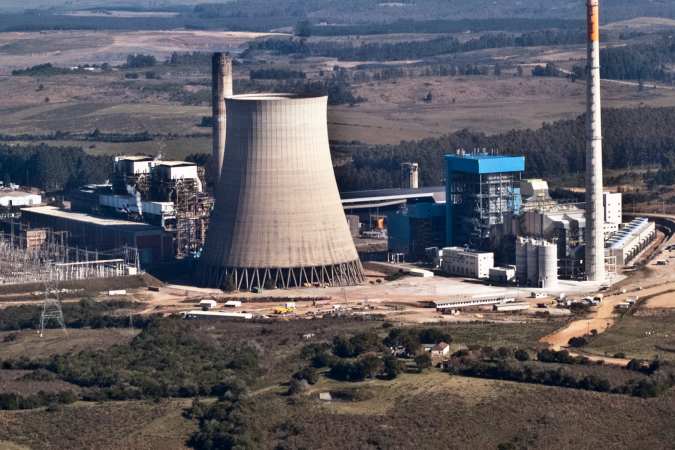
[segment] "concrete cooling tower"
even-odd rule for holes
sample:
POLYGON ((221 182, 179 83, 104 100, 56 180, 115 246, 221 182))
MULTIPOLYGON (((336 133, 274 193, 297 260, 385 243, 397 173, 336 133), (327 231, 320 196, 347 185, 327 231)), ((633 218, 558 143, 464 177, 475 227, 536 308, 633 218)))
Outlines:
POLYGON ((219 287, 227 273, 232 276, 238 289, 262 288, 269 278, 279 287, 302 287, 316 282, 329 285, 354 284, 365 281, 365 276, 349 230, 335 180, 329 149, 327 130, 327 96, 311 97, 286 94, 252 94, 226 98, 227 119, 225 155, 216 201, 197 274, 202 286, 219 287))

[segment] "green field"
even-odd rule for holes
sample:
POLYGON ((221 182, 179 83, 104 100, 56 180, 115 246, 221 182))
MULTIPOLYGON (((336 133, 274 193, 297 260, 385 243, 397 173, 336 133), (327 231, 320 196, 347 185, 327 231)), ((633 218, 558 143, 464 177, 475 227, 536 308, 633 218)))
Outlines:
POLYGON ((602 356, 606 354, 611 356, 620 352, 625 353, 626 358, 651 359, 657 358, 668 360, 675 360, 675 352, 662 351, 654 347, 658 346, 670 348, 675 340, 675 316, 671 315, 665 316, 656 316, 638 317, 627 315, 603 333, 591 339, 589 345, 583 349, 585 353, 602 356))

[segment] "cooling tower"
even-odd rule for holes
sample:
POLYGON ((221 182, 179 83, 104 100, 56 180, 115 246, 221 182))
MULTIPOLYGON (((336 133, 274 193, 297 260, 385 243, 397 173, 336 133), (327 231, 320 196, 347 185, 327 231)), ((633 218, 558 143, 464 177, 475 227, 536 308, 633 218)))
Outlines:
POLYGON ((231 275, 239 290, 263 287, 268 279, 273 279, 278 287, 301 287, 316 282, 332 285, 361 283, 366 279, 350 233, 336 184, 329 149, 327 130, 327 96, 313 97, 284 94, 255 94, 234 96, 225 100, 228 113, 225 158, 221 171, 221 180, 197 274, 199 282, 204 286, 219 287, 226 274, 231 275))

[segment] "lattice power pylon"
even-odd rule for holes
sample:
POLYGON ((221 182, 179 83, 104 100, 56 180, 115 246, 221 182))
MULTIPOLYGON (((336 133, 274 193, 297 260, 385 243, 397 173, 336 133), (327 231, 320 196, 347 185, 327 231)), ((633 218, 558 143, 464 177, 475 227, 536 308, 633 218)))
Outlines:
POLYGON ((40 323, 40 327, 39 331, 40 337, 43 337, 45 326, 50 319, 56 319, 65 333, 67 334, 59 297, 58 292, 58 281, 45 281, 45 298, 40 323))
POLYGON ((366 296, 363 303, 364 307, 364 311, 363 318, 364 321, 369 320, 371 319, 370 308, 368 297, 366 296))
POLYGON ((348 301, 346 292, 347 280, 346 276, 343 271, 339 276, 339 280, 341 288, 339 304, 340 308, 338 310, 338 315, 343 315, 347 314, 348 310, 347 311, 348 305, 348 301))

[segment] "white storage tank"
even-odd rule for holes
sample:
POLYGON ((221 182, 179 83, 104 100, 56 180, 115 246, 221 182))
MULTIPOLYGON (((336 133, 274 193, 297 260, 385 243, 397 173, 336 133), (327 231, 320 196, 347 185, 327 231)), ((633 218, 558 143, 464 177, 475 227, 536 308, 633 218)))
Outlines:
POLYGON ((538 286, 539 267, 538 260, 539 243, 535 241, 530 241, 527 245, 527 281, 529 282, 529 286, 538 286))
POLYGON ((525 285, 527 278, 527 242, 524 238, 520 237, 516 243, 516 272, 515 276, 517 281, 520 285, 525 285))
POLYGON ((557 246, 548 242, 543 242, 539 247, 539 252, 538 256, 539 262, 539 286, 543 288, 550 288, 558 285, 557 250, 557 246))

